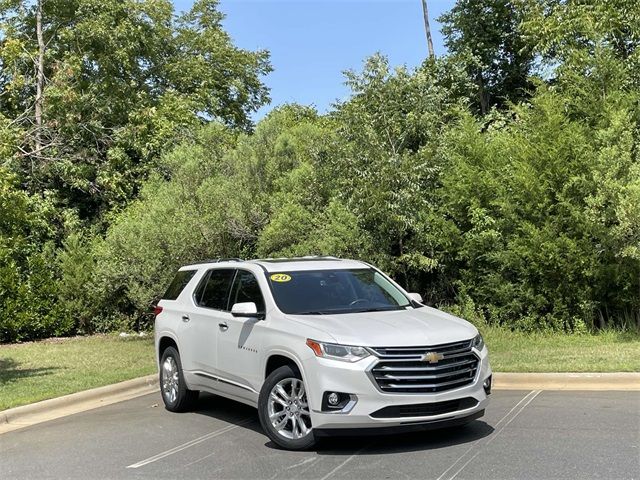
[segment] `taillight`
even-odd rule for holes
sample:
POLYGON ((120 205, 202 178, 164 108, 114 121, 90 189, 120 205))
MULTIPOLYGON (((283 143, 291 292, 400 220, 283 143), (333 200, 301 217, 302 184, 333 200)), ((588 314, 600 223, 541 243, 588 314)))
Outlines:
POLYGON ((155 317, 163 311, 163 307, 159 306, 155 305, 157 306, 154 306, 154 310, 153 312, 155 317))

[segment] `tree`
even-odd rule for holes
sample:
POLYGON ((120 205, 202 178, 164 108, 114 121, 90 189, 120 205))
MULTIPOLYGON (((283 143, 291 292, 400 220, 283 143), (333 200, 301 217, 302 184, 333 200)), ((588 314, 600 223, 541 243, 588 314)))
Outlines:
POLYGON ((8 0, 0 4, 1 60, 0 88, 1 138, 10 137, 12 149, 12 167, 32 192, 48 189, 55 191, 61 204, 78 209, 83 217, 93 219, 99 212, 124 203, 135 196, 141 180, 151 171, 160 151, 190 134, 197 127, 212 120, 243 130, 251 128, 249 115, 268 100, 267 91, 259 78, 271 70, 266 51, 250 52, 236 48, 221 27, 222 16, 215 0, 197 0, 189 12, 174 18, 172 3, 168 0, 39 0, 35 2, 8 0))
POLYGON ((515 108, 514 114, 500 114, 488 129, 472 117, 447 133, 445 153, 448 167, 442 175, 441 215, 450 220, 455 256, 447 268, 458 270, 452 274, 459 297, 470 297, 475 305, 480 305, 489 321, 522 329, 582 330, 586 327, 621 326, 635 324, 640 303, 637 291, 639 280, 638 236, 633 232, 639 227, 640 209, 637 199, 640 177, 638 151, 637 96, 612 96, 594 118, 573 118, 572 99, 549 88, 540 88, 529 104, 515 108))
POLYGON ((451 10, 440 17, 439 21, 443 24, 442 30, 448 51, 457 58, 457 62, 464 65, 470 78, 477 87, 474 103, 476 110, 484 116, 492 107, 505 108, 509 102, 515 103, 526 98, 533 87, 528 78, 532 68, 534 58, 531 45, 524 38, 521 30, 522 10, 517 1, 503 0, 459 0, 451 10))
POLYGON ((65 305, 58 302, 58 276, 55 266, 55 248, 49 240, 52 236, 52 224, 59 220, 50 203, 37 197, 30 196, 17 188, 15 176, 0 166, 0 342, 8 342, 33 339, 56 335, 65 335, 73 332, 75 326, 73 317, 65 315, 65 305))
POLYGON ((439 263, 438 241, 440 219, 433 216, 441 167, 439 148, 441 135, 466 110, 466 101, 470 88, 463 71, 447 59, 428 60, 413 73, 401 67, 392 72, 385 57, 375 56, 368 59, 362 72, 347 72, 347 83, 353 91, 352 99, 340 105, 335 115, 338 125, 339 139, 327 165, 331 173, 327 175, 337 196, 358 219, 362 228, 369 233, 376 248, 373 261, 398 277, 405 286, 418 287, 410 282, 437 270, 439 263))

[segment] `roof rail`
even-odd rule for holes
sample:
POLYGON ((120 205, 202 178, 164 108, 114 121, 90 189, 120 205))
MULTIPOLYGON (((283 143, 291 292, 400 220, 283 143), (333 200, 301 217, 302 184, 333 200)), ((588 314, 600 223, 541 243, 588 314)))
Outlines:
POLYGON ((207 259, 197 262, 194 263, 196 264, 215 263, 226 262, 241 262, 245 260, 239 258, 233 257, 226 258, 221 258, 211 259, 207 259))
POLYGON ((279 263, 292 262, 303 261, 326 260, 334 260, 339 261, 344 260, 338 257, 332 256, 313 256, 309 255, 311 256, 291 257, 267 258, 249 260, 249 262, 266 262, 279 263))

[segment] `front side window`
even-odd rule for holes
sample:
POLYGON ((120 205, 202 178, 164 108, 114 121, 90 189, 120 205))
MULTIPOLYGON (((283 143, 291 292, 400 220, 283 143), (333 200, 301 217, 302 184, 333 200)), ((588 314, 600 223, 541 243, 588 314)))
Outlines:
POLYGON ((201 307, 210 308, 220 310, 227 310, 227 303, 230 287, 234 277, 235 270, 231 269, 220 269, 218 270, 212 270, 205 276, 205 280, 201 283, 194 294, 194 298, 197 305, 201 307))
POLYGON ((267 274, 274 298, 280 310, 289 314, 326 314, 353 313, 404 309, 412 305, 410 300, 397 288, 382 275, 373 269, 367 269, 300 271, 271 273, 267 274))
POLYGON ((256 304, 257 311, 261 313, 265 312, 265 305, 263 296, 256 278, 251 272, 240 270, 239 269, 234 281, 229 302, 229 309, 236 303, 252 302, 256 304))

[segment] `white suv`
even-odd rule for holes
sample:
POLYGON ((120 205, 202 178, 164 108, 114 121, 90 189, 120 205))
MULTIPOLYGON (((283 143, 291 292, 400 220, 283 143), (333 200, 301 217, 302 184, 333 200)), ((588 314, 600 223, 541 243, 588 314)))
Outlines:
POLYGON ((363 429, 374 432, 416 428, 435 428, 465 424, 483 415, 491 388, 491 369, 482 337, 471 323, 422 304, 420 295, 408 293, 386 275, 367 263, 330 257, 307 257, 303 258, 252 260, 225 259, 182 267, 156 308, 155 339, 162 395, 167 410, 184 411, 192 407, 201 389, 257 407, 263 429, 275 443, 290 450, 311 447, 319 436, 363 429))

